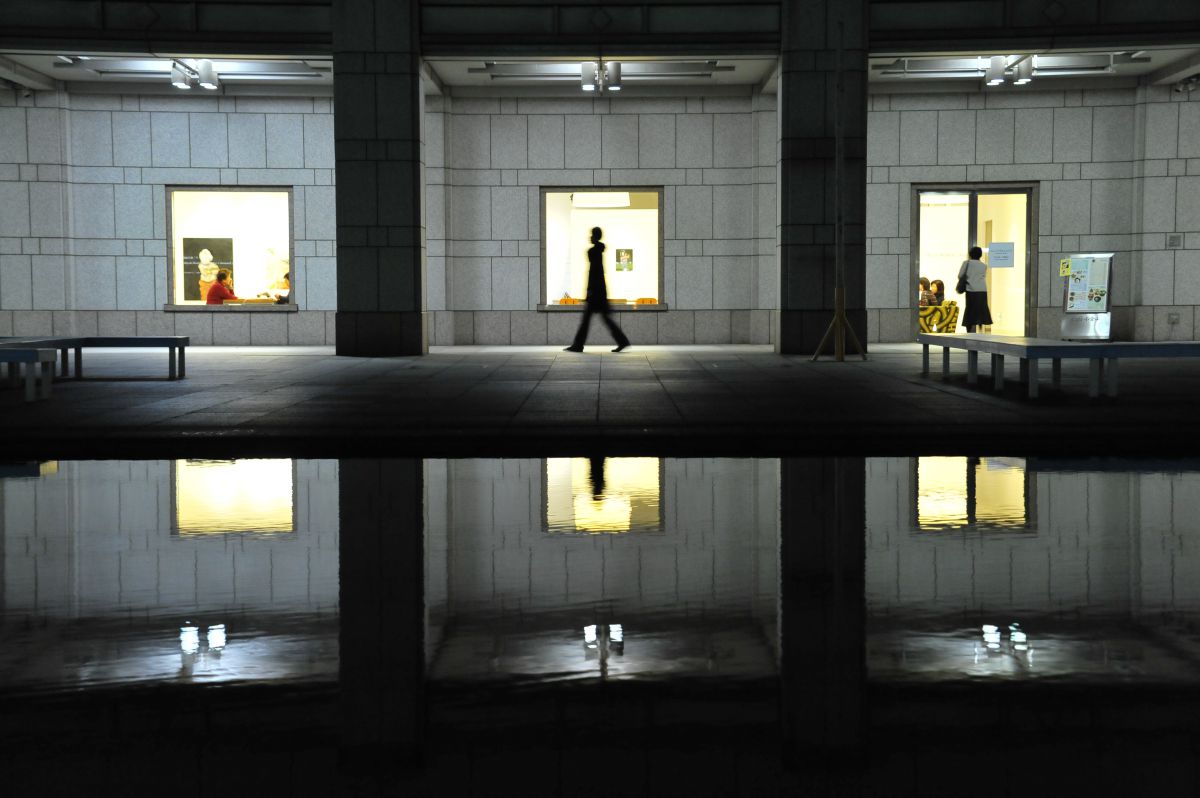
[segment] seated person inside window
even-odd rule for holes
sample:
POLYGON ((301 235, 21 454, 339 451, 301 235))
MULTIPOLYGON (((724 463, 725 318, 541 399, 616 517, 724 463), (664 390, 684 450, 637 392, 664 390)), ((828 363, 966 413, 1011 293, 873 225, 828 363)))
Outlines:
POLYGON ((931 282, 931 288, 932 298, 929 304, 934 306, 941 305, 945 299, 945 284, 941 279, 936 279, 931 282))
POLYGON ((919 298, 918 305, 922 307, 933 305, 933 295, 930 289, 930 281, 925 277, 919 277, 919 298))
POLYGON ((232 289, 232 279, 228 272, 224 270, 220 270, 216 276, 216 281, 210 289, 205 302, 209 305, 221 305, 226 300, 236 300, 238 298, 232 289))
POLYGON ((273 298, 276 304, 287 304, 289 300, 290 288, 290 271, 269 286, 268 291, 261 294, 258 296, 273 298))

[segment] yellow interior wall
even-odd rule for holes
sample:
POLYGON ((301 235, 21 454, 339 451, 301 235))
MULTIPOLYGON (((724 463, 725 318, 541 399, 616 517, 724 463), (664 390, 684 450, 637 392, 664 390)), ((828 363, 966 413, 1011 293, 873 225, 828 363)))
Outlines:
MULTIPOLYGON (((919 275, 931 280, 938 279, 944 281, 947 300, 957 301, 960 307, 964 305, 963 297, 954 293, 959 267, 966 258, 969 245, 968 229, 969 223, 969 198, 968 194, 937 195, 922 193, 920 207, 920 230, 919 275)), ((919 296, 919 285, 912 285, 913 297, 919 296)))
POLYGON ((988 269, 988 294, 993 323, 989 332, 1004 335, 1025 335, 1026 283, 1026 196, 1022 194, 979 194, 978 201, 977 240, 984 249, 984 262, 989 263, 988 247, 992 241, 1014 242, 1014 264, 1012 268, 988 269), (985 239, 989 220, 991 224, 991 240, 985 239))

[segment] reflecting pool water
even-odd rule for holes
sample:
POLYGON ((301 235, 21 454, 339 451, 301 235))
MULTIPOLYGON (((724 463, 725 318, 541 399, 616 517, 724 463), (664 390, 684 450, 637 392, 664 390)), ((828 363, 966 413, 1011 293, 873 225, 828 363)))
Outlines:
POLYGON ((1184 462, 1065 462, 1006 457, 844 459, 833 483, 808 461, 760 459, 582 458, 415 460, 408 472, 362 469, 365 461, 291 460, 66 461, 0 465, 0 691, 56 690, 128 684, 327 682, 357 678, 354 662, 394 662, 403 651, 415 652, 421 682, 442 685, 549 685, 706 679, 779 683, 843 631, 832 672, 861 673, 878 684, 1011 681, 1200 684, 1200 465, 1184 462), (830 575, 836 561, 862 575, 861 584, 830 575))
POLYGON ((1185 463, 1099 463, 977 458, 902 458, 867 460, 866 581, 868 624, 867 655, 870 676, 880 680, 1003 680, 1199 682, 1200 678, 1200 547, 1200 465, 1185 463))

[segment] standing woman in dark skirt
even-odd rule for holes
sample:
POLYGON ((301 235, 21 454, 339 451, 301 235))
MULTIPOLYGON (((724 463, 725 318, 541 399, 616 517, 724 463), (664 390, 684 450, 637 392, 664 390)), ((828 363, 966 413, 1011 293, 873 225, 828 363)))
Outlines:
POLYGON ((966 294, 965 311, 963 324, 967 331, 973 333, 979 328, 993 323, 988 304, 986 281, 986 265, 981 261, 982 249, 977 246, 969 249, 969 260, 963 261, 958 274, 958 291, 966 294))

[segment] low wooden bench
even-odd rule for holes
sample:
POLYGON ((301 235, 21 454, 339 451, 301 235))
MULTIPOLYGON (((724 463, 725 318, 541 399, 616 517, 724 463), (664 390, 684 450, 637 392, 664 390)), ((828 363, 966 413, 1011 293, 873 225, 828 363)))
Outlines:
POLYGON ((1020 358, 1020 378, 1027 386, 1028 397, 1035 399, 1038 395, 1040 361, 1052 361, 1052 380, 1056 387, 1061 384, 1061 360, 1066 359, 1085 359, 1089 361, 1089 397, 1099 397, 1103 381, 1105 395, 1116 397, 1118 387, 1118 361, 1123 358, 1167 358, 1200 357, 1200 342, 1074 342, 1039 338, 977 334, 942 334, 918 333, 917 339, 922 345, 922 375, 929 374, 929 346, 943 346, 942 375, 948 375, 950 349, 964 349, 968 357, 967 382, 972 385, 978 383, 978 354, 990 354, 994 390, 1002 390, 1004 385, 1004 358, 1008 356, 1020 358))
POLYGON ((4 364, 6 369, 10 370, 8 376, 10 380, 15 381, 17 377, 17 369, 21 363, 25 366, 24 382, 25 386, 24 398, 26 402, 33 402, 39 396, 39 392, 35 389, 35 380, 40 373, 40 379, 40 398, 48 398, 51 393, 54 366, 57 355, 56 350, 51 348, 32 348, 0 347, 0 364, 4 364))
POLYGON ((82 379, 82 353, 84 348, 106 347, 111 348, 168 348, 168 376, 170 380, 183 379, 186 375, 186 348, 190 342, 189 336, 167 336, 55 336, 8 338, 0 339, 0 349, 16 347, 39 347, 56 349, 61 353, 62 377, 68 376, 69 363, 68 353, 74 349, 74 379, 82 379))

